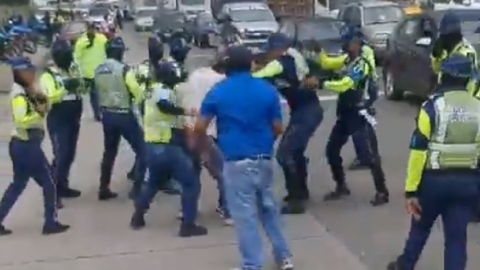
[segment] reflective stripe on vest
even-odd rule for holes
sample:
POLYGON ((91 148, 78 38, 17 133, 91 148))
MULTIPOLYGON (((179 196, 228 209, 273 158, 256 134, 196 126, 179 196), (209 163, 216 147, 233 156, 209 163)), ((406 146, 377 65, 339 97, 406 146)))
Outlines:
POLYGON ((178 102, 175 90, 165 88, 162 84, 157 83, 152 86, 151 90, 146 91, 147 95, 145 103, 144 127, 145 141, 156 143, 169 143, 172 138, 172 128, 183 128, 183 124, 182 117, 164 113, 160 111, 157 104, 163 94, 162 92, 167 91, 169 92, 169 101, 176 105, 178 102))
POLYGON ((477 168, 479 155, 480 131, 480 101, 471 96, 466 90, 446 92, 443 97, 438 98, 434 101, 434 105, 436 116, 434 127, 432 133, 428 151, 427 168, 432 169, 468 168, 472 169, 477 168))
POLYGON ((126 66, 122 63, 112 59, 108 59, 96 69, 94 79, 95 87, 99 94, 99 102, 101 107, 112 109, 124 109, 126 110, 131 108, 132 97, 129 92, 125 80, 126 66))

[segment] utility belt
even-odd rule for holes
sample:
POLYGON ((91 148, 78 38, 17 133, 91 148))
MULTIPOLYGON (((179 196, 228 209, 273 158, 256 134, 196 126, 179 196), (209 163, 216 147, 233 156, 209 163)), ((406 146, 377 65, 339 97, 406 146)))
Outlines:
POLYGON ((129 108, 111 108, 102 106, 101 109, 104 112, 116 113, 121 114, 127 114, 131 113, 131 109, 129 108))
POLYGON ((26 133, 17 131, 16 134, 12 134, 12 139, 25 142, 42 142, 45 136, 45 130, 41 128, 33 128, 29 129, 26 129, 26 133), (24 138, 21 133, 28 135, 24 138))

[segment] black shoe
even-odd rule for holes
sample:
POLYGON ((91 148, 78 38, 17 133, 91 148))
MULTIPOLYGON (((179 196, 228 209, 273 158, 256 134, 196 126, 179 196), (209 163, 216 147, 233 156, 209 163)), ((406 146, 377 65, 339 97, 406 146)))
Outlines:
POLYGON ((58 191, 58 196, 62 198, 76 198, 80 196, 81 194, 82 193, 78 190, 70 188, 60 188, 58 191))
POLYGON ((385 204, 387 204, 389 201, 389 194, 385 192, 377 192, 374 197, 370 202, 372 205, 373 206, 379 206, 385 204))
POLYGON ((4 236, 12 234, 12 231, 6 228, 2 225, 0 225, 0 236, 4 236))
POLYGON ((291 200, 283 205, 281 212, 283 214, 303 214, 307 211, 306 210, 304 203, 301 201, 293 201, 291 200))
POLYGON ((98 196, 98 200, 103 201, 105 201, 119 197, 118 196, 118 194, 114 192, 110 191, 112 190, 106 189, 108 190, 103 190, 99 191, 98 196))
POLYGON ((347 186, 343 185, 341 186, 337 186, 335 190, 331 192, 326 194, 324 197, 324 201, 330 201, 342 199, 343 197, 348 196, 350 195, 350 191, 347 186))
POLYGON ((369 168, 368 165, 364 164, 357 158, 355 159, 354 159, 348 168, 350 170, 365 170, 369 168))
POLYGON ((69 225, 64 225, 58 222, 56 222, 52 225, 48 225, 50 226, 44 225, 42 232, 42 234, 46 235, 57 234, 62 233, 67 231, 70 227, 69 225))
POLYGON ((391 262, 387 265, 386 270, 402 270, 406 269, 402 266, 402 263, 400 263, 400 259, 398 259, 396 260, 391 262))
POLYGON ((134 230, 139 230, 143 228, 146 224, 145 225, 144 214, 141 212, 137 211, 136 210, 132 216, 130 223, 130 227, 134 230))
POLYGON ((179 233, 179 236, 182 237, 186 237, 201 236, 206 235, 208 234, 208 230, 204 227, 199 225, 193 224, 186 224, 182 223, 179 233))

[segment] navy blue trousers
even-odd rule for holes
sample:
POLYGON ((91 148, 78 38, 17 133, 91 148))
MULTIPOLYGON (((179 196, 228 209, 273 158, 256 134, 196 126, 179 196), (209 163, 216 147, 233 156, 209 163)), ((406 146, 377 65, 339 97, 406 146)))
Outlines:
POLYGON ((287 195, 287 200, 302 200, 308 198, 309 195, 307 183, 307 159, 304 155, 310 139, 323 119, 323 110, 319 103, 312 104, 291 112, 289 123, 278 146, 276 158, 284 173, 286 183, 287 195))
POLYGON ((145 146, 143 138, 143 133, 133 112, 121 113, 104 110, 102 113, 102 119, 104 138, 104 150, 101 167, 100 186, 100 190, 104 190, 109 189, 114 163, 117 156, 121 138, 123 137, 128 143, 133 150, 136 156, 134 168, 135 168, 134 179, 134 187, 139 188, 144 180, 146 168, 145 151, 145 146))
POLYGON ((54 158, 52 162, 52 167, 53 177, 57 184, 58 191, 61 192, 62 189, 69 188, 69 176, 70 170, 75 158, 81 123, 81 118, 83 109, 82 100, 76 100, 72 101, 64 101, 58 104, 54 104, 47 116, 47 127, 52 145, 54 158))
POLYGON ((53 226, 56 221, 56 193, 54 181, 50 173, 50 167, 47 159, 41 147, 41 140, 23 141, 13 138, 9 145, 9 152, 13 167, 13 181, 6 190, 0 202, 0 225, 4 220, 19 197, 23 192, 31 178, 42 188, 44 203, 44 214, 45 226, 53 226))
POLYGON ((440 171, 436 172, 425 172, 423 176, 420 184, 418 196, 419 202, 422 208, 421 218, 418 222, 412 218, 409 234, 402 255, 398 258, 403 270, 413 270, 419 258, 437 218, 441 218, 445 240, 444 265, 444 270, 465 270, 467 259, 467 227, 473 216, 473 212, 477 204, 479 193, 477 184, 480 173, 476 172, 457 172, 440 171))

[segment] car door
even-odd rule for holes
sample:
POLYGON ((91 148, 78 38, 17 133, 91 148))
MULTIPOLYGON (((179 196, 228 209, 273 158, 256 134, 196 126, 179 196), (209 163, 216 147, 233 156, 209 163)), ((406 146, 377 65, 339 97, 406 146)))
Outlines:
POLYGON ((390 62, 396 66, 393 66, 396 86, 404 90, 411 91, 414 85, 412 78, 416 78, 415 71, 416 67, 414 67, 416 60, 414 55, 415 53, 415 42, 420 30, 420 22, 419 18, 408 18, 399 26, 393 46, 394 46, 395 54, 393 60, 390 62))

